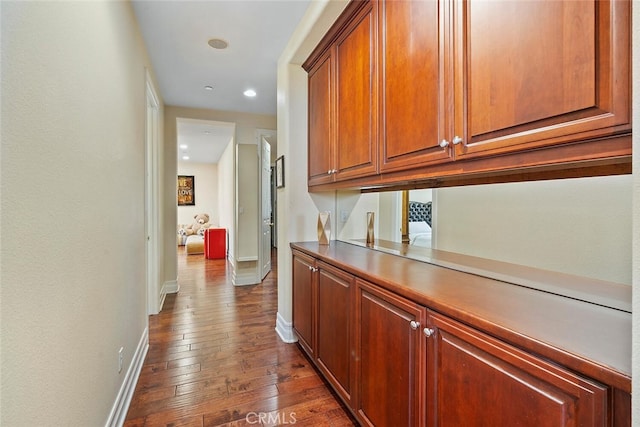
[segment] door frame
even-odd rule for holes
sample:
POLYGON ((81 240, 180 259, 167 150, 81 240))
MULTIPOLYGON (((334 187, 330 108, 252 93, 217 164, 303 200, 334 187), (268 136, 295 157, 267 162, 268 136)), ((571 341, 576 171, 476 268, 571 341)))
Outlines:
POLYGON ((145 144, 145 243, 146 265, 147 307, 147 315, 159 314, 167 292, 163 289, 159 289, 159 233, 158 229, 159 207, 158 203, 159 197, 158 189, 159 183, 159 160, 158 162, 160 125, 159 114, 159 99, 152 80, 148 70, 146 70, 146 89, 145 144))
MULTIPOLYGON (((264 137, 271 146, 271 153, 275 149, 277 149, 277 145, 270 142, 269 139, 277 138, 277 131, 268 129, 256 129, 257 152, 259 157, 258 166, 259 179, 258 206, 260 207, 258 217, 258 230, 260 230, 260 234, 262 237, 262 204, 264 192, 263 190, 262 173, 262 140, 264 137)), ((257 270, 259 282, 265 277, 262 274, 262 267, 265 261, 265 257, 271 257, 271 250, 268 254, 264 251, 261 237, 259 241, 257 270)), ((274 207, 270 200, 272 211, 272 217, 274 214, 274 207)), ((271 232, 273 236, 274 231, 274 226, 271 226, 271 232)), ((271 182, 268 183, 269 186, 271 190, 271 182)), ((268 163, 272 165, 270 158, 268 163)))

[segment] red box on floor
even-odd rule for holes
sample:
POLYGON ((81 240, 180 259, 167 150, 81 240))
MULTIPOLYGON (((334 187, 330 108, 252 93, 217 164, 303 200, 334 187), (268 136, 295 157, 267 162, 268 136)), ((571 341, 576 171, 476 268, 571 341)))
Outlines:
POLYGON ((226 229, 222 228, 210 228, 205 231, 204 238, 205 254, 205 258, 210 259, 222 259, 226 258, 226 229))

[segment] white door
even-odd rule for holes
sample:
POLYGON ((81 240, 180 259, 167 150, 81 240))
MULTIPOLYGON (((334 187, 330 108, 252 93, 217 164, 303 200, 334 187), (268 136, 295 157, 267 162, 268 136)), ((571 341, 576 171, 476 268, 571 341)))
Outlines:
POLYGON ((261 220, 262 230, 261 253, 261 280, 271 271, 271 247, 272 225, 271 190, 271 185, 270 144, 263 138, 261 138, 261 220))

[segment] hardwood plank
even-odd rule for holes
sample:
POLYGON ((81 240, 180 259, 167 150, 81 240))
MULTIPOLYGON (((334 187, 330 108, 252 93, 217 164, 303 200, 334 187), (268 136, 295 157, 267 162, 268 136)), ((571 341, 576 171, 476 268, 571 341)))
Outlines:
POLYGON ((287 420, 281 417, 295 413, 298 417, 297 425, 330 426, 352 426, 356 423, 297 346, 281 342, 274 329, 277 306, 277 268, 275 252, 272 257, 273 270, 260 285, 233 287, 229 268, 225 260, 207 260, 201 255, 186 255, 183 248, 178 248, 180 293, 167 296, 162 312, 149 318, 149 350, 125 422, 126 427, 166 426, 183 427, 267 425, 275 425, 287 420))

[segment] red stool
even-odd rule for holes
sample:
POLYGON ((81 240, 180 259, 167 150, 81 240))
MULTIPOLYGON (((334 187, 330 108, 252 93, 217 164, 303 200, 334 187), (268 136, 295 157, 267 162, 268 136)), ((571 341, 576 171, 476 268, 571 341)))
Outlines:
POLYGON ((226 259, 226 229, 222 228, 210 228, 205 231, 204 238, 205 254, 205 258, 210 259, 226 259))

